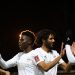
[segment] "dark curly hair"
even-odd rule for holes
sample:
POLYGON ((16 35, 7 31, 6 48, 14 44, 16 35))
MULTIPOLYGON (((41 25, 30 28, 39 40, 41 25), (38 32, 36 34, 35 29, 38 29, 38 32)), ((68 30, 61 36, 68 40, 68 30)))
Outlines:
POLYGON ((36 41, 36 45, 39 47, 43 46, 42 45, 42 39, 47 40, 50 34, 54 36, 56 35, 54 31, 52 30, 46 29, 42 29, 44 30, 40 30, 37 35, 36 41))

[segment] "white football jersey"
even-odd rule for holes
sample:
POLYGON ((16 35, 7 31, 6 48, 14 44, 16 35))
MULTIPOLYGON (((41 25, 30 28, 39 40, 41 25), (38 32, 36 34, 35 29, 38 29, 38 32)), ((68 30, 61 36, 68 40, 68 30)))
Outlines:
MULTIPOLYGON (((54 60, 58 55, 59 57, 59 53, 56 52, 58 51, 52 50, 52 54, 51 52, 48 52, 48 53, 41 48, 38 48, 34 50, 39 54, 40 57, 41 55, 42 59, 42 60, 46 61, 44 62, 47 63, 54 60)), ((60 64, 64 62, 61 58, 58 64, 56 64, 53 68, 52 67, 49 71, 45 72, 44 71, 44 75, 57 75, 57 67, 59 63, 60 64)))

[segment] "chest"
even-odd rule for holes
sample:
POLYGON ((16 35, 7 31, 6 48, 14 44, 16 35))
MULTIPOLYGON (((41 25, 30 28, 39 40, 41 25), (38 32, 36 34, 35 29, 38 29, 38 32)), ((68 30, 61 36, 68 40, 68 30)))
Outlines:
POLYGON ((33 64, 32 57, 29 55, 25 54, 23 55, 19 58, 18 63, 17 61, 18 66, 25 67, 23 66, 28 66, 32 64, 33 64))
POLYGON ((54 60, 55 56, 56 57, 53 53, 49 53, 45 54, 46 53, 40 55, 42 56, 42 57, 46 63, 50 61, 54 60))

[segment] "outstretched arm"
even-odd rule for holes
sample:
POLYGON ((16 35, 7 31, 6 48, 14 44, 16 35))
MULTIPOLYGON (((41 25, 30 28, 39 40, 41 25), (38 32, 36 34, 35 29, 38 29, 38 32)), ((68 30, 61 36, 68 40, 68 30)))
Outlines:
POLYGON ((0 66, 5 69, 16 66, 16 62, 18 58, 18 54, 11 59, 7 61, 5 61, 2 57, 0 53, 0 66))

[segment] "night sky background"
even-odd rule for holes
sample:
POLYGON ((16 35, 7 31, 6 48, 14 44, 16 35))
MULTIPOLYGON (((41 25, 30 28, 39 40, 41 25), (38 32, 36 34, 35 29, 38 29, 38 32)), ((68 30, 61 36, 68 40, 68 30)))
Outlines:
POLYGON ((40 1, 32 2, 33 1, 23 2, 15 1, 15 3, 13 2, 8 3, 10 2, 6 3, 2 3, 2 5, 0 5, 0 53, 1 53, 3 58, 6 60, 10 59, 12 57, 17 53, 19 52, 18 41, 19 36, 18 38, 18 36, 20 32, 21 31, 27 29, 29 29, 35 32, 36 34, 39 30, 47 28, 49 29, 53 29, 57 34, 58 40, 57 47, 61 46, 59 45, 62 40, 63 35, 66 31, 66 30, 70 29, 74 32, 75 32, 74 28, 75 22, 75 14, 74 9, 75 11, 75 5, 73 1, 69 1, 65 0, 66 1, 53 1, 47 2, 49 1, 42 1, 44 2, 40 1))

